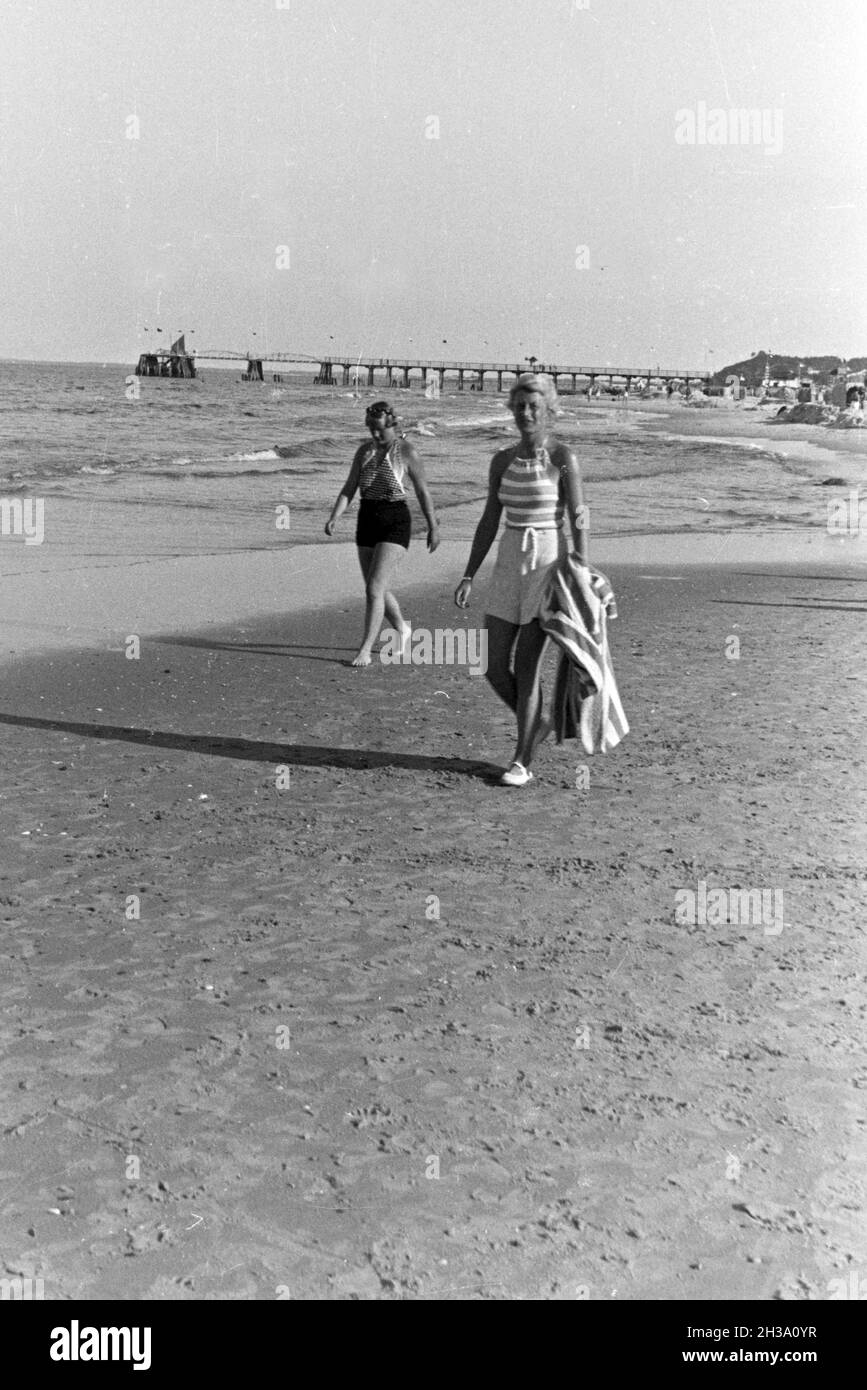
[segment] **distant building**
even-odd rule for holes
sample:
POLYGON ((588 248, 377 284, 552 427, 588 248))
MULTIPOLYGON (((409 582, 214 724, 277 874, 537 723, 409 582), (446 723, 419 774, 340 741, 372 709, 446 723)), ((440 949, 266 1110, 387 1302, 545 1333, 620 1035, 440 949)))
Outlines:
POLYGON ((845 409, 847 402, 847 397, 851 387, 863 387, 865 383, 865 371, 851 371, 844 363, 828 374, 826 398, 829 403, 845 409))

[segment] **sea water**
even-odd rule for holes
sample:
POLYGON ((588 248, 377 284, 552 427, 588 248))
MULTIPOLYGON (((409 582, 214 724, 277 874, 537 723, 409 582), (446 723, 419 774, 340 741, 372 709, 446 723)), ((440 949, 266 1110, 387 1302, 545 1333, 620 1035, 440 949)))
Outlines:
MULTIPOLYGON (((0 363, 0 497, 44 500, 46 543, 88 561, 255 550, 323 541, 323 528, 359 443, 367 439, 363 415, 369 400, 389 397, 423 462, 445 539, 470 542, 484 504, 490 459, 497 450, 518 440, 504 394, 450 390, 430 400, 419 386, 406 390, 315 386, 309 373, 284 376, 283 382, 243 382, 238 372, 205 368, 197 380, 137 379, 123 365, 0 363)), ((585 481, 591 536, 602 538, 660 534, 719 534, 732 531, 782 531, 825 526, 818 468, 764 442, 679 437, 650 430, 651 417, 634 398, 628 406, 588 404, 582 396, 566 396, 555 434, 575 449, 585 481)), ((354 507, 337 527, 336 543, 353 543, 354 507)), ((424 519, 411 495, 415 534, 424 533, 424 519)), ((725 410, 719 409, 720 435, 725 435, 725 410)), ((824 472, 836 465, 829 454, 824 472)), ((12 552, 1 545, 4 563, 12 552)))

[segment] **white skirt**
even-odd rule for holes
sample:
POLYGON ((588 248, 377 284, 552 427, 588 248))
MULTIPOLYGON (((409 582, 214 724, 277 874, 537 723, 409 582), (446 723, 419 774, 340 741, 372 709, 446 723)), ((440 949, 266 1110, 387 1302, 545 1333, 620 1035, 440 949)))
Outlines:
POLYGON ((486 604, 486 614, 516 625, 524 625, 538 617, 542 599, 552 568, 567 552, 568 546, 562 529, 513 528, 507 526, 501 538, 486 604))

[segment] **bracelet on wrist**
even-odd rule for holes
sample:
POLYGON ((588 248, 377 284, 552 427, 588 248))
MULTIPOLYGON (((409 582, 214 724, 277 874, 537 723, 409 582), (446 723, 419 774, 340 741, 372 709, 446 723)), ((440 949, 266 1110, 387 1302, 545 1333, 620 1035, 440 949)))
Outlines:
POLYGON ((467 582, 473 583, 473 576, 465 575, 460 582, 462 583, 467 582))

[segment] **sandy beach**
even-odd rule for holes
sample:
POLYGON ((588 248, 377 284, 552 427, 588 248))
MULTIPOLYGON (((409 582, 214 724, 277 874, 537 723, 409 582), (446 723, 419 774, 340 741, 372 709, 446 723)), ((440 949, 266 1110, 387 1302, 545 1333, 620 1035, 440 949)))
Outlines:
MULTIPOLYGON (((255 570, 259 618, 244 611, 251 594, 173 586, 178 611, 149 602, 165 625, 126 660, 124 571, 115 569, 114 609, 61 638, 70 614, 42 608, 41 652, 27 648, 3 664, 0 737, 5 765, 3 912, 4 1117, 0 1139, 0 1247, 7 1275, 44 1279, 47 1297, 199 1299, 827 1299, 829 1282, 864 1266, 863 1088, 864 752, 855 734, 862 713, 867 577, 858 550, 820 540, 799 566, 765 553, 714 567, 635 553, 604 556, 622 614, 612 629, 615 669, 633 732, 616 752, 590 761, 572 745, 544 747, 533 786, 515 793, 495 784, 512 748, 512 722, 485 684, 458 666, 349 668, 362 607, 349 546, 328 583, 280 589, 255 570), (775 914, 762 922, 678 921, 678 893, 765 890, 775 914)), ((445 551, 410 570, 402 592, 414 624, 433 628, 481 621, 479 606, 458 619, 451 601, 456 556, 445 551)))

